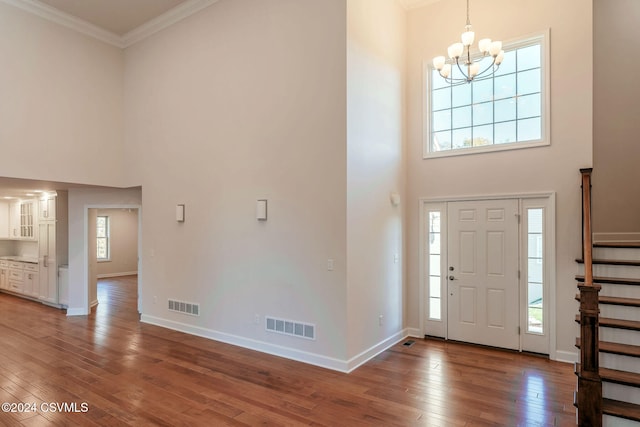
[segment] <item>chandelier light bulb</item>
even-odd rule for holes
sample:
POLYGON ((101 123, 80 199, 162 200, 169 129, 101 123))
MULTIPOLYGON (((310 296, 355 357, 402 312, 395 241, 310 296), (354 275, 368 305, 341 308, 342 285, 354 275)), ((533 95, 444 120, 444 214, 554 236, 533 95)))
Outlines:
POLYGON ((474 43, 475 33, 472 31, 464 31, 466 32, 462 33, 461 38, 462 43, 465 47, 470 46, 474 43))
POLYGON ((448 53, 450 58, 453 59, 459 58, 462 54, 464 49, 464 47, 462 43, 455 43, 451 45, 450 45, 448 49, 448 53))
POLYGON ((502 49, 502 42, 500 41, 493 41, 491 44, 490 50, 489 51, 492 56, 496 57, 502 49))
POLYGON ((433 59, 433 65, 435 69, 439 71, 442 70, 442 69, 445 64, 445 57, 443 56, 438 56, 434 58, 433 59))
POLYGON ((501 50, 498 54, 495 59, 495 63, 496 65, 500 65, 502 63, 505 54, 503 50, 501 50))
POLYGON ((477 61, 469 66, 469 71, 470 77, 474 77, 478 75, 480 67, 480 65, 477 61))
POLYGON ((492 41, 491 39, 487 38, 479 40, 478 46, 480 51, 484 54, 490 53, 489 52, 492 41))
POLYGON ((440 72, 441 76, 445 78, 448 78, 451 72, 451 64, 445 64, 440 72))

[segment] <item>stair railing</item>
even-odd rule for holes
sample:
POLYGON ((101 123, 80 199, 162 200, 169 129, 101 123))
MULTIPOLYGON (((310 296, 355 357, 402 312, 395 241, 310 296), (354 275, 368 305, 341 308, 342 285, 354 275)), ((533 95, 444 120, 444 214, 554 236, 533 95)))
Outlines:
POLYGON ((578 409, 578 425, 582 427, 602 427, 602 382, 599 373, 599 310, 598 295, 600 287, 593 284, 593 266, 591 216, 591 178, 592 168, 580 170, 582 177, 583 258, 584 262, 584 283, 578 285, 580 293, 580 366, 578 377, 577 405, 578 409))

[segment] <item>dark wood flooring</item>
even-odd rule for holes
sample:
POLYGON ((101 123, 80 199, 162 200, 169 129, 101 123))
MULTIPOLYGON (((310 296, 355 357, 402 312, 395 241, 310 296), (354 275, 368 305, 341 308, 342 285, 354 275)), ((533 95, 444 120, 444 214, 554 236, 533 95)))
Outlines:
POLYGON ((575 425, 575 413, 572 403, 575 379, 571 365, 549 361, 540 357, 434 340, 417 340, 410 348, 399 343, 348 375, 140 323, 136 310, 136 277, 100 280, 98 306, 90 316, 66 318, 65 312, 0 293, 0 402, 35 404, 36 412, 0 413, 0 426, 152 426, 276 425, 281 426, 568 426, 575 425), (52 412, 50 403, 76 404, 78 412, 52 412))

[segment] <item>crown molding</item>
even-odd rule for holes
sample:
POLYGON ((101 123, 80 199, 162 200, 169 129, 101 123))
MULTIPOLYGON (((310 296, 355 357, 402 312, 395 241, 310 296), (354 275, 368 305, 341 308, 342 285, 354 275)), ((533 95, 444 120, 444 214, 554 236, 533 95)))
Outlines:
POLYGON ((65 27, 120 48, 126 48, 176 23, 201 10, 219 1, 220 0, 189 0, 157 17, 122 36, 106 30, 74 16, 66 13, 35 0, 0 0, 2 2, 13 6, 65 27))
POLYGON ((438 2, 439 0, 396 0, 405 10, 409 10, 418 8, 438 2))
POLYGON ((95 38, 106 43, 123 48, 121 37, 114 33, 103 29, 88 22, 66 13, 60 11, 43 3, 33 0, 0 0, 0 1, 18 8, 65 27, 95 38))
POLYGON ((132 30, 121 37, 122 48, 126 48, 186 18, 213 4, 217 3, 220 0, 189 0, 173 8, 161 15, 132 30))

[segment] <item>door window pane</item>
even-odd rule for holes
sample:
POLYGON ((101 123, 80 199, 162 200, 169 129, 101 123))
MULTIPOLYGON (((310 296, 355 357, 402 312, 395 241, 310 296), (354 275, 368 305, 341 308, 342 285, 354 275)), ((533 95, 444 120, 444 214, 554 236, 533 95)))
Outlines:
POLYGON ((527 233, 528 237, 527 254, 527 313, 528 317, 527 326, 527 332, 531 333, 542 334, 544 331, 544 308, 543 304, 544 300, 544 269, 543 230, 544 208, 529 208, 527 211, 527 233))

